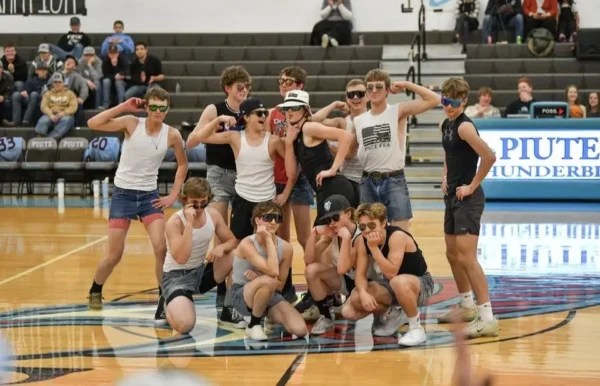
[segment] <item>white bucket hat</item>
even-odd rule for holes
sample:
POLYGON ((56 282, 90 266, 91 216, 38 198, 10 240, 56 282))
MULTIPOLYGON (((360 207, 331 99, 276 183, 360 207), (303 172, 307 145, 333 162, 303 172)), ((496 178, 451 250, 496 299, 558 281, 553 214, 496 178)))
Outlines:
POLYGON ((282 109, 288 107, 303 106, 307 109, 309 114, 312 115, 311 108, 309 102, 309 94, 302 90, 294 90, 287 92, 283 103, 279 104, 276 108, 280 113, 282 109))

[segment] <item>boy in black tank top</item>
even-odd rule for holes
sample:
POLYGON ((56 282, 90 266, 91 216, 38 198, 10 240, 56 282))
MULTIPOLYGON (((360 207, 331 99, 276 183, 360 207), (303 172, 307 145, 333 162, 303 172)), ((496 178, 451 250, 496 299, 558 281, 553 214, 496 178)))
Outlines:
POLYGON ((466 329, 466 335, 471 338, 498 335, 498 323, 493 314, 489 296, 488 285, 483 271, 477 259, 477 248, 481 217, 484 209, 485 198, 481 183, 496 160, 494 153, 482 139, 472 121, 464 113, 470 86, 463 78, 449 78, 442 87, 442 102, 447 119, 440 124, 442 135, 442 144, 445 150, 444 173, 442 184, 445 205, 444 228, 447 255, 460 295, 460 305, 437 320, 443 324, 454 320, 471 322, 466 329), (472 288, 479 306, 475 306, 471 289, 472 288), (481 163, 478 170, 477 164, 481 156, 481 163))
POLYGON ((342 315, 348 320, 359 320, 371 314, 381 315, 382 326, 375 329, 374 334, 380 336, 389 336, 395 334, 400 327, 408 321, 409 329, 404 336, 399 336, 398 344, 404 346, 415 346, 426 342, 426 334, 420 322, 418 307, 424 306, 433 293, 434 283, 422 253, 412 236, 400 228, 387 223, 387 208, 379 202, 370 204, 362 204, 357 208, 356 217, 363 237, 356 240, 357 256, 355 283, 356 287, 342 309, 342 315), (369 261, 373 264, 376 274, 376 280, 368 281, 367 276, 369 261), (398 305, 402 307, 403 312, 397 309, 398 305))

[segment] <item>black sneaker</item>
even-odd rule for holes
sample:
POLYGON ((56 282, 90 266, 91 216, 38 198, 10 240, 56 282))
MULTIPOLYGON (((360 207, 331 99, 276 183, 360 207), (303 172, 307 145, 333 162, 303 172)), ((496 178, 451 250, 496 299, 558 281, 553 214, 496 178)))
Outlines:
POLYGON ((307 292, 303 294, 301 299, 295 307, 298 312, 302 314, 303 313, 312 306, 315 305, 314 301, 309 291, 307 291, 307 292))
POLYGON ((164 298, 160 295, 157 308, 154 319, 154 325, 157 326, 163 326, 168 325, 168 322, 166 317, 165 306, 165 302, 164 298))
POLYGON ((225 301, 227 288, 225 282, 221 282, 217 287, 216 306, 219 307, 223 307, 225 301))
POLYGON ((291 304, 293 304, 297 302, 298 300, 298 298, 295 287, 293 286, 291 286, 287 291, 283 293, 283 296, 286 301, 291 304))
POLYGON ((220 322, 228 324, 236 328, 243 329, 247 327, 247 323, 243 316, 236 311, 233 307, 228 306, 224 306, 220 318, 220 322))

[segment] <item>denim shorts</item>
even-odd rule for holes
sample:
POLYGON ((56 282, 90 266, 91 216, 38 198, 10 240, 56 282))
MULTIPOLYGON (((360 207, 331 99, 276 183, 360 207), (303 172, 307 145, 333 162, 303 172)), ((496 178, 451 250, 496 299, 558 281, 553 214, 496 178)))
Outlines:
MULTIPOLYGON (((296 182, 288 199, 287 203, 294 205, 306 205, 311 206, 314 202, 314 198, 313 191, 307 179, 303 173, 300 173, 296 182)), ((276 184, 277 194, 281 194, 285 188, 285 184, 276 184)))
POLYGON ((409 193, 404 173, 401 173, 400 175, 376 180, 370 177, 363 176, 360 185, 360 197, 361 203, 370 203, 379 202, 386 206, 387 210, 387 218, 389 222, 404 220, 408 220, 413 217, 409 193))
POLYGON ((235 182, 237 174, 235 170, 221 168, 220 166, 214 165, 207 165, 207 180, 214 196, 213 201, 216 202, 231 202, 235 193, 235 182))
POLYGON ((214 278, 214 272, 213 263, 204 264, 192 269, 182 269, 165 272, 163 274, 161 285, 162 293, 167 305, 175 298, 179 296, 184 296, 193 302, 192 294, 203 294, 209 291, 218 284, 214 278))
MULTIPOLYGON (((234 309, 242 315, 245 316, 251 316, 251 312, 250 312, 246 303, 245 302, 243 294, 245 284, 233 283, 231 290, 232 302, 234 309)), ((276 291, 267 306, 266 314, 270 308, 281 302, 285 300, 282 294, 276 291)))
MULTIPOLYGON (((420 307, 425 306, 427 302, 431 297, 433 293, 435 284, 431 275, 428 271, 423 276, 416 276, 419 280, 420 284, 420 291, 419 295, 417 299, 417 306, 420 307)), ((388 290, 392 298, 392 305, 399 305, 398 301, 394 292, 391 286, 390 281, 384 278, 384 279, 375 280, 376 282, 388 290)))
POLYGON ((160 198, 158 190, 147 191, 143 191, 119 188, 115 186, 112 194, 109 215, 109 223, 111 227, 123 227, 128 226, 130 220, 135 220, 139 219, 146 225, 158 218, 164 218, 164 213, 162 209, 153 207, 152 201, 160 198))

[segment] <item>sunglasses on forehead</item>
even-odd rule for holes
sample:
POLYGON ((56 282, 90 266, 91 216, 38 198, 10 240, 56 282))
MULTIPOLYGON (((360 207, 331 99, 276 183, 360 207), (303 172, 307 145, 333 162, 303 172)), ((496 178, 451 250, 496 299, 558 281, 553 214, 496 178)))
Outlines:
POLYGON ((263 222, 267 222, 269 223, 273 222, 274 219, 277 224, 281 224, 283 221, 283 216, 277 213, 268 213, 263 215, 262 215, 261 219, 263 222))
POLYGON ((357 98, 362 99, 364 96, 365 98, 366 92, 364 91, 350 91, 345 93, 348 99, 352 99, 357 98))
POLYGON ((367 226, 370 230, 374 230, 377 226, 378 225, 374 222, 368 222, 370 223, 362 224, 362 223, 358 225, 358 226, 361 231, 365 231, 367 228, 367 226))
POLYGON ((149 105, 148 108, 150 111, 155 112, 158 110, 161 112, 165 112, 168 110, 168 106, 167 106, 149 105))
POLYGON ((441 99, 441 104, 444 106, 450 106, 454 108, 456 108, 460 107, 463 101, 464 100, 457 99, 453 99, 442 96, 441 99))

